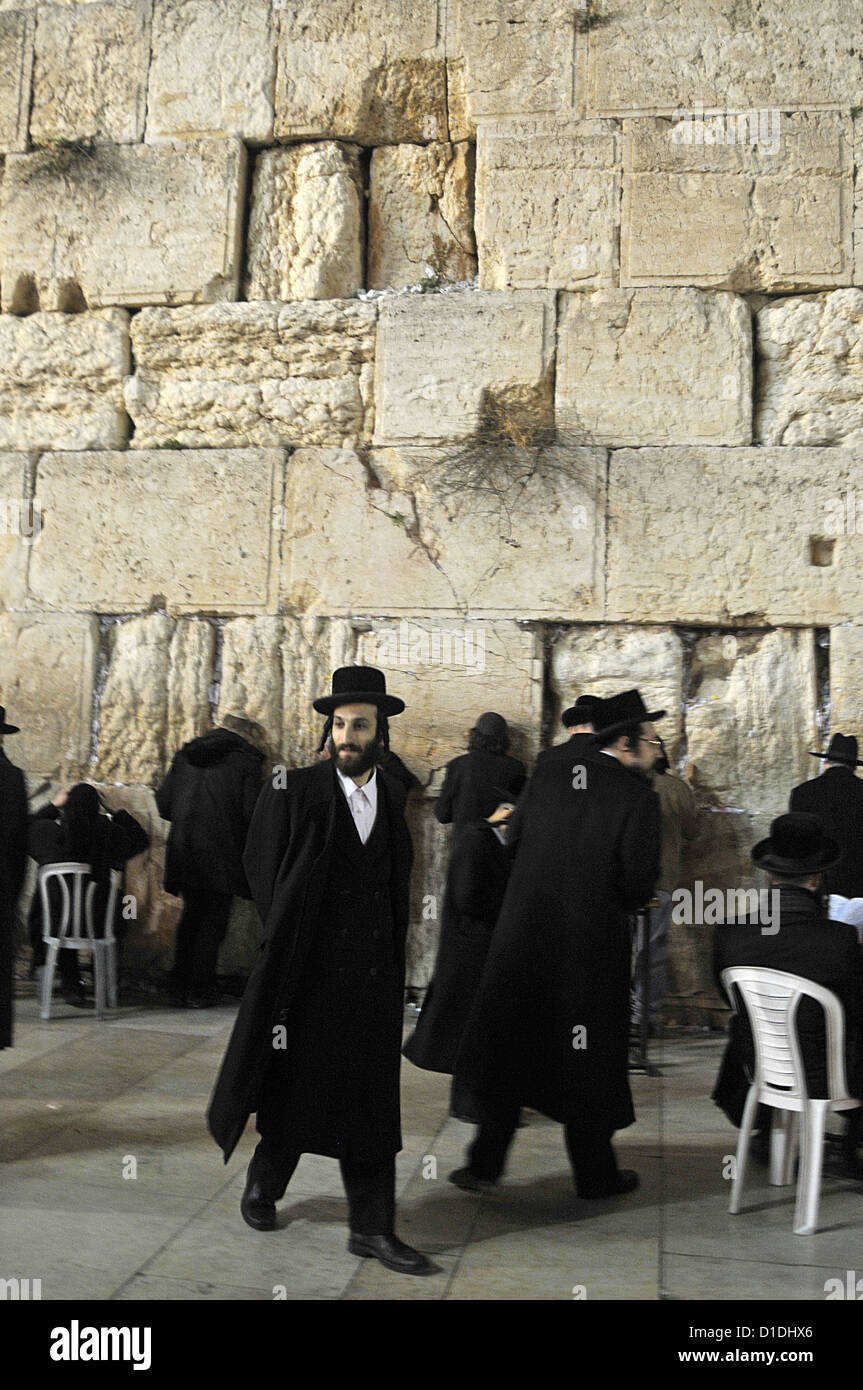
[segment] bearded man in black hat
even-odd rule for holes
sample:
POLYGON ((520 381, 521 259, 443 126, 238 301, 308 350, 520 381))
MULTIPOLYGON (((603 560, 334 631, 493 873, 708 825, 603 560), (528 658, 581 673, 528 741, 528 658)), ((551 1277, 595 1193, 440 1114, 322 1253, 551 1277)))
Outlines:
POLYGON ((25 778, 21 770, 10 761, 3 750, 3 737, 20 732, 19 727, 7 722, 5 708, 0 705, 0 1049, 12 1046, 13 980, 16 946, 17 904, 26 872, 28 810, 25 778))
POLYGON ((837 863, 825 872, 825 889, 828 894, 837 894, 846 898, 863 897, 863 782, 857 779, 854 768, 863 764, 857 758, 858 746, 856 738, 835 733, 825 753, 814 752, 810 755, 824 759, 824 769, 820 775, 793 788, 790 798, 790 811, 816 814, 823 822, 826 833, 839 843, 842 853, 837 863))
POLYGON ((441 824, 453 824, 454 839, 458 839, 463 831, 480 820, 487 819, 501 803, 515 801, 524 787, 527 771, 521 761, 509 756, 509 729, 506 719, 498 713, 490 711, 481 715, 468 735, 468 752, 454 759, 447 765, 443 785, 435 806, 435 816, 441 824))
POLYGON ((250 1164, 240 1211, 248 1225, 263 1232, 276 1229, 276 1207, 303 1152, 338 1158, 348 1199, 351 1253, 376 1258, 398 1273, 425 1274, 434 1270, 427 1258, 395 1237, 395 1156, 401 1147, 399 1077, 412 844, 404 819, 404 788, 375 764, 388 747, 388 717, 403 712, 404 701, 387 694, 384 675, 374 668, 347 667, 334 672, 331 695, 314 700, 314 709, 328 717, 320 744, 330 757, 313 766, 294 770, 279 768, 264 784, 251 822, 243 863, 264 927, 261 949, 245 993, 208 1112, 209 1127, 228 1160, 253 1110, 261 1139, 250 1164))

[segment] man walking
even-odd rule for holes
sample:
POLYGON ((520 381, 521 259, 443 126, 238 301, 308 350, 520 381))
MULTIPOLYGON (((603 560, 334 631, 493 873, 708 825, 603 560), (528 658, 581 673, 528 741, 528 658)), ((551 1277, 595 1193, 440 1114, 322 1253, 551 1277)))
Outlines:
POLYGON ((842 851, 839 861, 825 872, 825 886, 828 894, 837 894, 846 898, 863 897, 863 784, 855 775, 855 767, 862 765, 857 756, 858 746, 856 738, 835 733, 825 754, 810 754, 825 759, 824 769, 820 776, 799 785, 791 791, 789 810, 817 815, 822 822, 828 835, 838 842, 842 851))
POLYGON ((8 758, 3 750, 3 737, 20 732, 18 726, 6 722, 4 706, 0 706, 0 1049, 12 1046, 14 964, 16 952, 17 920, 17 904, 26 871, 28 810, 24 774, 8 758))
POLYGON ((374 1257, 398 1273, 425 1274, 434 1270, 427 1258, 395 1237, 395 1155, 401 1148, 399 1077, 412 844, 404 819, 404 788, 375 765, 389 746, 387 717, 403 712, 404 701, 387 694, 384 675, 374 668, 347 667, 333 673, 331 694, 314 700, 314 709, 328 717, 321 744, 330 757, 314 766, 278 773, 264 784, 248 836, 244 865, 265 927, 261 950, 248 984, 210 1106, 208 1125, 228 1160, 253 1110, 261 1138, 250 1165, 240 1211, 248 1224, 261 1232, 276 1229, 276 1207, 303 1152, 338 1158, 348 1199, 351 1253, 374 1257))

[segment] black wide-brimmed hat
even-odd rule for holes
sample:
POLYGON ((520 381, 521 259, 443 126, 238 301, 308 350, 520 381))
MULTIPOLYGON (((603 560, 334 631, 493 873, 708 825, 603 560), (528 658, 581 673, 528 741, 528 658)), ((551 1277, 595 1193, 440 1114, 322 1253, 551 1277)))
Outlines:
POLYGON ((811 756, 823 758, 828 761, 853 766, 863 766, 863 762, 857 758, 858 744, 856 737, 836 733, 832 737, 826 752, 820 752, 816 750, 809 750, 811 756))
POLYGON ((838 842, 825 834, 823 823, 819 817, 810 813, 792 812, 776 818, 771 824, 771 835, 758 842, 751 851, 751 858, 757 867, 781 875, 815 874, 829 868, 839 860, 842 852, 838 842))
POLYGON ((508 725, 506 719, 497 712, 490 711, 483 714, 478 718, 474 727, 482 735, 504 739, 508 738, 508 725))
POLYGON ((19 727, 11 724, 7 724, 5 718, 6 712, 5 707, 0 706, 0 735, 19 733, 20 731, 19 727))
POLYGON ((593 717, 593 721, 596 733, 604 736, 620 734, 633 725, 652 723, 664 717, 666 710, 648 711, 640 693, 636 688, 619 693, 601 702, 593 717))
POLYGON ((313 700, 313 708, 319 713, 330 715, 341 705, 359 703, 373 704, 388 716, 400 714, 405 708, 404 702, 397 697, 387 694, 384 674, 375 668, 355 666, 336 669, 332 677, 332 694, 313 700))
POLYGON ((564 711, 561 717, 562 724, 568 728, 574 725, 584 723, 593 723, 597 708, 602 702, 600 697, 589 695, 581 695, 576 699, 575 704, 564 711))

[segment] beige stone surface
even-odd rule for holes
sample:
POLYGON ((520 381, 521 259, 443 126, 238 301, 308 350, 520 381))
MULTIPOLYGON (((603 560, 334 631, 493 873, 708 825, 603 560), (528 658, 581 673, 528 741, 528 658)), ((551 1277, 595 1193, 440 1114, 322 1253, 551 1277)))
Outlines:
POLYGON ((260 152, 255 162, 247 239, 246 299, 275 301, 350 298, 363 287, 364 237, 363 182, 359 147, 327 142, 316 142, 260 152))
POLYGON ((801 0, 748 0, 733 6, 701 0, 648 0, 603 6, 595 24, 589 25, 585 50, 585 95, 588 112, 601 115, 663 114, 701 102, 704 107, 735 111, 775 106, 785 111, 803 108, 855 106, 863 77, 863 60, 856 38, 855 12, 842 0, 825 0, 814 7, 801 0))
POLYGON ((620 450, 611 456, 608 497, 607 619, 723 623, 751 626, 794 624, 826 625, 859 617, 863 565, 863 452, 849 448, 687 448, 620 450))
POLYGON ((197 139, 212 134, 236 135, 247 141, 267 143, 272 140, 276 36, 270 0, 245 0, 239 5, 233 0, 154 0, 152 46, 148 92, 147 141, 165 139, 197 139))
POLYGON ((105 782, 152 783, 163 774, 165 765, 165 731, 170 645, 175 623, 166 614, 151 614, 112 624, 110 631, 108 669, 100 706, 99 749, 96 775, 105 782))
POLYGON ((375 378, 376 421, 374 439, 378 444, 435 443, 481 435, 488 439, 507 437, 518 444, 534 441, 553 426, 554 295, 546 291, 507 296, 467 291, 399 297, 382 301, 375 378))
MULTIPOLYGON (((863 747, 863 626, 858 622, 846 622, 833 627, 830 632, 830 731, 855 736, 863 747)), ((828 739, 813 746, 826 746, 828 739)), ((815 769, 820 768, 813 758, 812 763, 815 769)))
POLYGON ((559 741, 560 714, 582 694, 592 694, 604 698, 628 689, 638 688, 650 712, 665 708, 666 714, 657 727, 668 748, 672 759, 676 757, 682 734, 683 650, 680 638, 675 632, 650 626, 621 625, 577 627, 554 637, 551 652, 550 673, 555 702, 552 741, 559 741))
POLYGON ((201 735, 211 727, 210 692, 215 670, 216 632, 214 625, 208 621, 181 618, 176 622, 170 645, 167 690, 167 714, 165 744, 167 765, 171 756, 183 743, 201 735))
POLYGON ((8 156, 3 181, 0 226, 0 265, 3 309, 18 312, 113 305, 177 304, 237 298, 245 170, 245 148, 239 141, 223 139, 172 145, 75 147, 8 156))
POLYGON ((22 730, 15 736, 14 761, 39 781, 43 777, 77 780, 86 777, 91 745, 91 712, 99 642, 98 620, 92 616, 73 614, 0 613, 0 651, 3 657, 0 672, 0 702, 6 707, 9 720, 22 730))
POLYGON ((555 412, 559 436, 580 443, 620 445, 707 443, 749 444, 752 433, 752 328, 748 306, 740 297, 720 292, 708 294, 693 288, 612 290, 563 295, 559 311, 555 412))
POLYGON ((447 138, 446 75, 440 0, 418 0, 408 8, 394 0, 329 0, 325 6, 311 0, 274 0, 280 25, 275 94, 275 139, 290 141, 302 138, 330 138, 355 140, 365 146, 447 138))
POLYGON ((105 0, 101 3, 70 6, 40 4, 37 14, 30 135, 33 145, 43 145, 64 140, 120 144, 137 142, 143 137, 147 95, 152 0, 105 0))
POLYGON ((130 370, 128 313, 118 308, 89 314, 36 313, 23 318, 0 314, 0 447, 62 449, 116 448, 122 444, 127 434, 127 419, 123 399, 123 380, 130 370))
POLYGON ((470 280, 477 271, 476 244, 473 229, 475 161, 472 143, 434 142, 426 146, 403 145, 380 147, 372 152, 370 166, 368 262, 368 284, 370 288, 396 288, 419 283, 429 264, 445 282, 470 280))
POLYGON ((273 612, 277 576, 271 518, 276 499, 280 500, 284 459, 281 451, 248 449, 45 454, 40 460, 35 491, 46 520, 30 565, 29 590, 37 604, 115 613, 166 607, 173 612, 273 612))
POLYGON ((783 113, 755 142, 706 143, 706 125, 649 118, 624 122, 624 174, 621 231, 621 285, 688 283, 704 287, 770 291, 820 288, 851 283, 853 272, 853 142, 849 117, 837 112, 783 113))
POLYGON ((761 444, 858 446, 863 443, 863 289, 845 288, 822 295, 789 298, 765 304, 756 315, 758 365, 758 399, 756 407, 756 440, 761 444))
POLYGON ((686 711, 687 758, 694 763, 698 788, 724 807, 776 816, 787 811, 790 788, 810 776, 812 760, 806 754, 816 736, 816 691, 814 634, 806 629, 730 634, 712 634, 696 639, 692 658, 693 704, 686 711))
POLYGON ((620 190, 620 136, 614 122, 518 118, 480 122, 477 141, 476 216, 480 287, 489 290, 550 288, 579 289, 617 285, 620 190))
POLYGON ((40 534, 41 519, 32 506, 31 474, 35 469, 36 455, 21 452, 3 451, 0 455, 0 609, 21 606, 26 596, 26 576, 30 550, 40 534))
POLYGON ((602 449, 548 448, 534 451, 485 447, 464 455, 439 449, 373 449, 365 465, 352 450, 300 449, 289 460, 285 510, 282 600, 289 608, 323 614, 464 614, 531 618, 602 615, 606 452, 602 449), (536 535, 543 534, 543 565, 536 564, 536 535))
POLYGON ((0 154, 25 151, 27 146, 29 108, 34 49, 35 16, 27 12, 23 5, 9 13, 0 12, 0 70, 4 74, 0 85, 0 154))
POLYGON ((372 388, 377 312, 375 305, 352 300, 284 304, 260 302, 173 310, 145 310, 135 316, 131 332, 137 373, 126 386, 126 407, 135 424, 134 447, 150 448, 172 439, 185 446, 350 444, 369 436, 373 420, 372 388))
POLYGON ((227 714, 235 714, 259 723, 266 731, 274 759, 279 762, 281 749, 283 686, 282 651, 285 638, 283 618, 274 617, 236 618, 225 624, 223 631, 218 717, 219 721, 227 714))
POLYGON ((161 820, 156 807, 154 793, 150 787, 98 783, 97 787, 101 798, 111 811, 125 810, 136 819, 150 838, 149 848, 125 864, 120 891, 124 918, 127 923, 122 952, 123 971, 152 965, 159 948, 159 937, 156 927, 159 899, 168 896, 161 893, 161 884, 164 872, 165 847, 169 824, 161 820))

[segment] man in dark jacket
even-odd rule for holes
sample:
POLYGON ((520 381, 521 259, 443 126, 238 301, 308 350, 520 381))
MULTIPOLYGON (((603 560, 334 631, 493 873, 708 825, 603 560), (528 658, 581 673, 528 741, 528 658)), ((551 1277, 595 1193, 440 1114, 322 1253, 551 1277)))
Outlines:
POLYGON ((167 845, 164 885, 167 892, 183 897, 184 909, 178 925, 171 991, 177 1003, 203 1009, 218 1000, 216 974, 219 947, 226 935, 233 897, 251 898, 242 863, 246 837, 260 790, 264 760, 265 735, 260 726, 243 718, 227 714, 218 728, 187 743, 178 751, 155 799, 160 816, 172 823, 167 845))
POLYGON ((842 850, 840 860, 825 873, 825 889, 828 894, 837 894, 846 898, 863 897, 863 782, 857 779, 854 769, 862 763, 857 759, 858 746, 855 738, 837 733, 832 738, 826 754, 811 754, 825 758, 825 767, 821 775, 794 788, 790 797, 790 811, 816 814, 823 823, 827 834, 838 842, 842 850))
POLYGON ((509 732, 506 720, 496 712, 487 712, 480 716, 468 736, 468 752, 452 760, 447 766, 442 788, 435 805, 435 816, 441 824, 453 823, 455 840, 459 837, 463 829, 479 820, 487 818, 501 802, 516 800, 526 782, 525 764, 508 755, 509 732))
POLYGON ((549 759, 538 767, 524 794, 520 837, 510 881, 476 1001, 456 1063, 456 1073, 480 1096, 482 1122, 465 1167, 450 1175, 456 1185, 478 1191, 500 1177, 522 1104, 562 1122, 579 1195, 591 1198, 629 1191, 637 1184, 637 1174, 618 1170, 611 1140, 614 1131, 634 1123, 628 1076, 628 1016, 631 943, 628 915, 650 898, 659 867, 660 823, 658 799, 637 771, 644 763, 641 743, 643 723, 659 719, 665 711, 647 712, 637 690, 604 701, 595 717, 600 752, 573 772, 570 759, 549 759))
POLYGON ((12 1046, 14 964, 17 944, 17 905, 25 874, 27 854, 27 796, 24 775, 8 758, 3 750, 3 737, 20 732, 19 727, 6 722, 4 706, 0 706, 0 1049, 12 1046))
POLYGON ((262 790, 249 833, 244 864, 265 929, 259 955, 245 992, 207 1116, 211 1132, 228 1159, 253 1110, 261 1138, 251 1163, 241 1206, 242 1217, 256 1230, 275 1230, 276 1208, 303 1151, 338 1158, 348 1198, 351 1253, 374 1257, 398 1273, 425 1274, 433 1269, 427 1259, 395 1237, 395 1156, 401 1147, 399 1076, 412 843, 404 820, 404 789, 375 764, 388 745, 387 717, 403 711, 403 701, 387 694, 384 675, 373 668, 349 667, 334 672, 331 695, 314 700, 314 709, 328 717, 323 739, 329 759, 297 770, 278 769, 262 790))

